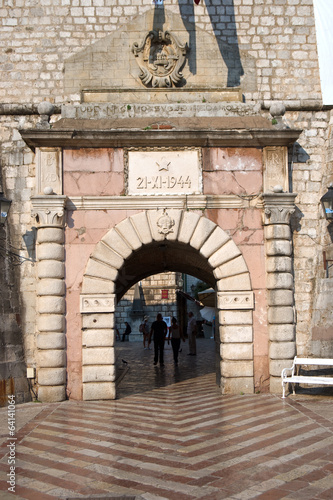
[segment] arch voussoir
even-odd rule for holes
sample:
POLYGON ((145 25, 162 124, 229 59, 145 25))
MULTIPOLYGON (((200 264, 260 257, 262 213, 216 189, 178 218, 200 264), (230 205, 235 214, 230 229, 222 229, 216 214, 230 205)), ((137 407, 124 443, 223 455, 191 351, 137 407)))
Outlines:
POLYGON ((130 217, 131 222, 136 231, 139 238, 142 244, 146 245, 152 243, 153 239, 152 233, 150 227, 147 215, 147 211, 145 211, 134 215, 130 217))

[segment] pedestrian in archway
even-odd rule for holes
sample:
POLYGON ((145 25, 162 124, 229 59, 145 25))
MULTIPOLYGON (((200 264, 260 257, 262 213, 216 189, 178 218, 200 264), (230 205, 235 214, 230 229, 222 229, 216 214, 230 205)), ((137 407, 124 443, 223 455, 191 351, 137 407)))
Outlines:
POLYGON ((144 320, 140 325, 139 330, 143 335, 143 345, 144 349, 150 349, 150 347, 149 334, 150 334, 148 326, 148 317, 146 316, 145 315, 144 320), (147 342, 147 346, 146 348, 146 344, 147 342))
POLYGON ((124 342, 126 338, 127 336, 129 341, 129 336, 131 332, 131 328, 128 322, 125 322, 125 327, 126 327, 124 332, 122 336, 122 342, 124 342))
POLYGON ((174 316, 172 319, 171 326, 169 330, 169 337, 171 340, 171 346, 172 346, 174 362, 177 367, 178 364, 178 355, 181 341, 182 339, 184 343, 185 342, 185 338, 179 325, 176 318, 174 316))
POLYGON ((188 355, 196 356, 196 340, 197 328, 196 321, 194 317, 193 312, 190 311, 188 314, 189 319, 187 327, 187 333, 189 341, 189 351, 188 355))
POLYGON ((160 366, 164 366, 164 344, 167 333, 167 325, 160 313, 158 313, 156 320, 152 324, 150 332, 149 343, 150 343, 153 335, 154 347, 154 365, 157 365, 158 361, 160 362, 160 366))

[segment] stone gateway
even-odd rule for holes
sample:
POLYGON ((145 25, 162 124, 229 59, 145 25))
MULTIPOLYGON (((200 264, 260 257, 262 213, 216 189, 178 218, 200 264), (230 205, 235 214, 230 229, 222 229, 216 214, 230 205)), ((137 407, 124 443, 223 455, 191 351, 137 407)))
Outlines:
MULTIPOLYGON (((0 228, 2 240, 19 254, 20 264, 14 271, 9 251, 0 278, 9 299, 2 311, 10 331, 14 328, 21 372, 4 357, 1 379, 13 378, 23 401, 30 397, 23 366, 34 369, 30 383, 41 401, 116 399, 116 309, 122 298, 137 282, 164 271, 194 276, 216 291, 216 375, 222 393, 281 392, 281 372, 295 356, 333 357, 332 316, 327 298, 332 290, 332 277, 323 267, 322 248, 327 262, 332 262, 332 232, 321 211, 320 200, 332 178, 330 108, 322 105, 312 0, 262 6, 243 0, 217 6, 189 4, 187 10, 175 0, 154 5, 148 0, 138 6, 116 1, 112 7, 104 0, 97 5, 74 5, 27 7, 24 16, 17 4, 17 17, 8 16, 8 8, 2 9, 2 29, 9 46, 5 53, 9 74, 4 74, 1 113, 1 187, 13 204, 6 225, 0 228), (10 273, 20 299, 18 304, 11 297, 10 273), (44 41, 35 53, 30 48, 41 35, 44 41), (290 29, 283 29, 289 19, 290 29)), ((15 352, 7 333, 1 333, 9 352, 15 352)))

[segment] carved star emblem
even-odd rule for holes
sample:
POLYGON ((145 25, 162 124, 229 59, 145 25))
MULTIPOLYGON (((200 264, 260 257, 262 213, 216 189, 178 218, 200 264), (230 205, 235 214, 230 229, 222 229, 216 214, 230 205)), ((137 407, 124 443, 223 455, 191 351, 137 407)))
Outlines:
POLYGON ((156 162, 157 167, 158 165, 159 171, 166 170, 164 171, 169 171, 169 165, 172 163, 169 161, 164 157, 163 156, 160 163, 156 162))

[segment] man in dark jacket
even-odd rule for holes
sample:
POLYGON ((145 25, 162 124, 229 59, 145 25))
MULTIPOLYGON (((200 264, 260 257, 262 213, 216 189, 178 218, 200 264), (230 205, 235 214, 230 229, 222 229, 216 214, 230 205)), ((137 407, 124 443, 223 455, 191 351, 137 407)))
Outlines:
POLYGON ((167 325, 165 321, 164 322, 162 316, 159 312, 157 315, 156 321, 153 322, 151 328, 150 333, 149 344, 153 335, 154 343, 154 366, 160 361, 160 366, 164 366, 164 344, 165 338, 167 334, 167 325))

